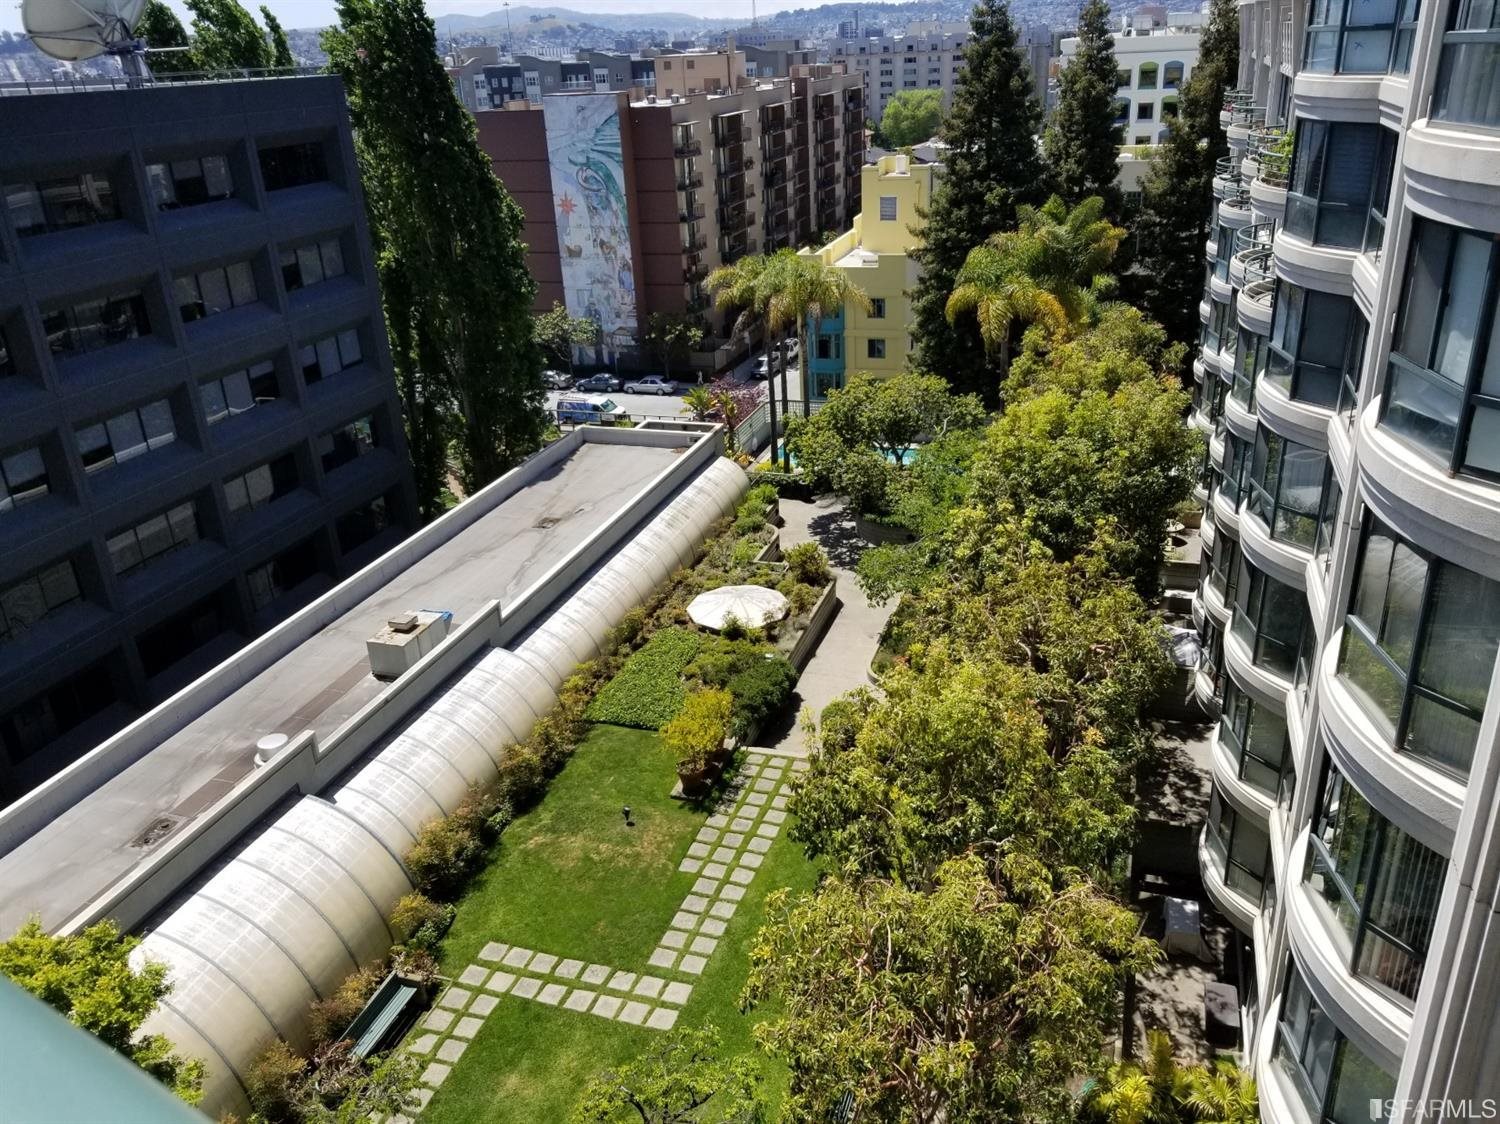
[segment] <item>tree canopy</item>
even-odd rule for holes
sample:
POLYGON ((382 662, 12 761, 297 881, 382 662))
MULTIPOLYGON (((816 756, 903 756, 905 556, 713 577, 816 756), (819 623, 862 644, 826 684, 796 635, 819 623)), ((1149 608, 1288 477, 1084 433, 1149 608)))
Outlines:
POLYGON ((599 340, 600 330, 597 321, 572 316, 561 303, 554 301, 552 309, 534 317, 534 331, 536 340, 545 358, 560 367, 572 368, 574 348, 578 346, 591 346, 599 340))
POLYGON ((722 1124, 751 1124, 760 1119, 759 1073, 747 1058, 725 1059, 718 1030, 711 1025, 698 1028, 680 1028, 666 1035, 655 1036, 643 1053, 624 1065, 603 1072, 590 1083, 573 1118, 575 1124, 606 1124, 619 1120, 638 1121, 642 1124, 682 1124, 711 1119, 722 1124))
POLYGON ((540 353, 534 338, 531 312, 536 286, 526 267, 522 210, 494 176, 490 160, 479 147, 473 118, 460 104, 438 54, 433 24, 420 0, 338 0, 339 24, 323 32, 331 66, 345 81, 380 278, 397 382, 424 515, 440 512, 449 435, 456 437, 460 477, 470 493, 490 482, 538 447, 545 428, 540 353))
POLYGON ((897 92, 887 103, 877 130, 876 142, 884 147, 899 148, 915 145, 933 139, 938 133, 942 118, 942 92, 934 89, 904 89, 897 92))
POLYGON ((1117 222, 1121 215, 1122 197, 1116 183, 1118 171, 1117 155, 1124 138, 1124 125, 1116 122, 1117 66, 1109 24, 1109 6, 1106 0, 1088 0, 1079 14, 1077 51, 1058 74, 1058 102, 1050 114, 1044 136, 1044 152, 1053 187, 1067 204, 1075 205, 1092 196, 1102 198, 1104 215, 1117 222))
POLYGON ((203 1062, 184 1059, 172 1053, 172 1044, 162 1035, 138 1035, 141 1025, 170 990, 165 964, 149 962, 138 972, 131 968, 128 957, 141 941, 135 936, 123 936, 113 922, 101 921, 69 936, 49 936, 35 918, 25 923, 10 939, 0 942, 0 973, 127 1057, 192 1104, 199 1100, 204 1073, 203 1062))

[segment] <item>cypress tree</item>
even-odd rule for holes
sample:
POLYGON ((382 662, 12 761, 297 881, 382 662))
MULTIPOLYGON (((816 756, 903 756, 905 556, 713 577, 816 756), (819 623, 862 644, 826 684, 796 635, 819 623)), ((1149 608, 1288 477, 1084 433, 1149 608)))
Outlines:
POLYGON ((276 68, 293 68, 296 64, 285 31, 275 16, 266 5, 261 5, 260 11, 267 30, 270 45, 271 57, 270 65, 276 68))
POLYGON ((536 286, 526 267, 522 211, 494 176, 490 160, 479 147, 474 120, 458 101, 437 51, 434 27, 420 0, 338 0, 339 24, 323 34, 331 66, 345 81, 379 269, 397 379, 424 515, 436 514, 446 463, 446 438, 451 432, 457 439, 460 477, 469 492, 489 483, 539 446, 544 430, 542 363, 532 330, 531 312, 536 286))
POLYGON ((186 0, 188 9, 193 13, 193 52, 200 70, 259 69, 269 67, 272 61, 272 47, 249 11, 235 0, 186 0))
POLYGON ((1228 152, 1225 133, 1219 119, 1226 89, 1232 88, 1238 73, 1238 14, 1233 0, 1213 0, 1209 21, 1201 41, 1199 62, 1181 94, 1179 117, 1169 122, 1166 140, 1152 157, 1152 166, 1143 187, 1143 202, 1136 229, 1141 264, 1130 280, 1137 302, 1168 330, 1170 340, 1187 344, 1189 360, 1200 337, 1197 306, 1202 298, 1204 267, 1203 249, 1214 217, 1213 176, 1217 161, 1228 152))
POLYGON ((915 254, 923 271, 913 293, 915 368, 946 377, 957 389, 979 391, 993 398, 1001 376, 991 363, 972 318, 950 325, 944 312, 955 278, 970 251, 995 233, 1014 226, 1019 203, 1039 203, 1044 195, 1043 166, 1036 142, 1041 114, 1007 0, 978 0, 971 15, 971 33, 951 110, 940 135, 950 147, 945 156, 946 171, 921 217, 924 246, 915 254))
POLYGON ((199 67, 186 30, 174 11, 161 0, 149 0, 136 27, 136 35, 150 47, 159 50, 148 54, 147 60, 150 70, 155 74, 163 75, 195 71, 199 67))
POLYGON ((1044 151, 1054 189, 1070 207, 1093 195, 1104 200, 1106 217, 1118 222, 1123 198, 1116 184, 1118 150, 1124 139, 1124 125, 1116 123, 1117 65, 1108 23, 1109 9, 1106 0, 1088 0, 1079 16, 1077 53, 1060 72, 1058 101, 1049 120, 1044 139, 1044 151))

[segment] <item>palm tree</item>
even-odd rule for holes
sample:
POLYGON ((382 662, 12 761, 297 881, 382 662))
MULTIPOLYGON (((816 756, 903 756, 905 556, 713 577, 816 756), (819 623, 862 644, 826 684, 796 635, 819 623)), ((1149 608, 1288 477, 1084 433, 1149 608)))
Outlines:
POLYGON ((708 387, 700 385, 692 387, 682 396, 682 400, 692 414, 695 421, 704 421, 715 405, 714 397, 708 387))
MULTIPOLYGON (((846 273, 811 254, 798 254, 796 267, 790 270, 784 287, 776 296, 773 317, 779 328, 786 321, 794 322, 799 346, 799 372, 802 389, 803 417, 810 416, 810 401, 812 390, 809 372, 808 321, 813 321, 813 338, 820 334, 822 318, 836 314, 852 304, 868 314, 873 310, 872 302, 864 290, 849 279, 846 273)), ((785 402, 785 386, 783 377, 783 397, 785 402)))
POLYGON ((1219 1060, 1211 1071, 1200 1067, 1189 1071, 1188 1082, 1189 1091, 1183 1102, 1194 1112, 1199 1124, 1256 1124, 1259 1118, 1257 1086, 1249 1072, 1229 1061, 1219 1060))
MULTIPOLYGON (((712 271, 704 282, 706 290, 713 295, 717 309, 740 309, 732 331, 735 337, 747 335, 751 324, 760 321, 768 353, 776 327, 773 323, 772 300, 784 286, 796 260, 796 254, 788 249, 769 255, 748 255, 712 271)), ((771 459, 773 465, 780 463, 774 387, 767 387, 772 442, 771 459)), ((785 323, 785 312, 777 305, 776 323, 785 323)))
POLYGON ((1018 207, 1018 229, 1000 233, 969 253, 946 305, 946 316, 951 323, 961 315, 973 312, 987 349, 998 352, 1002 374, 1009 369, 1012 329, 1017 321, 1038 323, 1057 334, 1094 319, 1099 302, 1113 290, 1114 279, 1104 273, 1126 232, 1103 218, 1103 201, 1097 196, 1087 198, 1071 209, 1055 194, 1040 208, 1018 207))
POLYGON ((1189 1118, 1183 1110, 1190 1092, 1190 1073, 1177 1064, 1171 1037, 1159 1028, 1148 1031, 1146 1056, 1139 1062, 1127 1059, 1112 1066, 1098 1090, 1088 1102, 1095 1115, 1109 1124, 1176 1124, 1189 1118))

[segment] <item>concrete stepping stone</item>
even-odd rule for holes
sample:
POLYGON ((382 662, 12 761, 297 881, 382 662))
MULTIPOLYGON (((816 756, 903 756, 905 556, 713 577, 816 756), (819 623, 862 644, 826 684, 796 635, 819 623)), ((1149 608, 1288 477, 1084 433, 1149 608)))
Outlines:
POLYGON ((706 957, 690 954, 683 957, 677 969, 685 974, 700 975, 706 965, 706 957))
POLYGON ((483 1026, 484 1020, 478 1017, 470 1016, 459 1020, 452 1030, 452 1034, 465 1039, 472 1038, 483 1026))
POLYGON ((670 949, 679 949, 683 947, 686 942, 688 934, 677 930, 668 930, 662 937, 660 942, 661 946, 670 949))
POLYGON ((632 1001, 625 1004, 618 1016, 618 1021, 636 1025, 643 1023, 651 1010, 650 1006, 644 1003, 632 1001))
POLYGON ((702 864, 700 859, 686 858, 681 861, 678 868, 680 872, 688 874, 697 874, 702 864))
POLYGON ((717 888, 718 882, 716 877, 702 877, 697 880, 692 889, 693 893, 699 895, 712 895, 717 888))
POLYGON ((506 954, 501 962, 505 965, 514 968, 524 968, 534 955, 533 950, 517 947, 512 947, 506 954))
POLYGON ((675 1009, 664 1007, 658 1007, 648 1016, 645 1025, 650 1028, 660 1030, 668 1030, 672 1028, 677 1020, 679 1012, 675 1009))
POLYGON ((697 841, 703 843, 711 843, 718 838, 720 833, 717 829, 705 826, 699 830, 696 836, 697 841))
POLYGON ((423 1084, 434 1087, 440 1086, 452 1070, 450 1066, 438 1062, 434 1062, 429 1064, 423 1072, 420 1079, 423 1084))
POLYGON ((467 1003, 472 996, 472 991, 459 987, 449 987, 437 1001, 438 1007, 445 1007, 460 1011, 467 1003))
POLYGON ((754 820, 750 818, 741 817, 735 819, 730 826, 732 831, 742 833, 750 831, 754 824, 754 820))
POLYGON ((726 921, 715 918, 710 918, 704 920, 701 926, 701 932, 705 935, 718 937, 722 935, 726 927, 726 921))
POLYGON ((494 1009, 498 1002, 498 997, 491 995, 480 995, 474 999, 469 1008, 470 1012, 481 1017, 487 1017, 494 1009))
POLYGON ((495 971, 485 985, 486 989, 494 992, 503 993, 509 989, 516 979, 514 974, 503 971, 495 971))
MULTIPOLYGON (((647 962, 653 967, 666 968, 672 967, 677 957, 677 952, 670 948, 659 947, 652 952, 647 962)), ((677 935, 685 937, 686 933, 677 935)))
POLYGON ((480 952, 478 958, 483 961, 492 963, 499 962, 511 946, 497 942, 488 942, 480 952))
POLYGON ((769 798, 764 792, 752 792, 745 797, 747 804, 759 807, 767 804, 769 798))
POLYGON ((528 966, 528 970, 540 974, 549 974, 558 962, 558 957, 548 954, 538 953, 528 966))
POLYGON ((472 964, 465 968, 458 978, 460 983, 474 987, 480 986, 489 975, 491 970, 478 964, 472 964))
POLYGON ((725 835, 723 841, 725 847, 737 848, 743 844, 745 836, 741 833, 733 832, 725 835))
POLYGON ((719 901, 712 906, 710 913, 715 917, 720 919, 727 920, 731 918, 735 911, 737 903, 726 901, 719 901))
POLYGON ((753 852, 763 854, 769 850, 772 842, 771 840, 763 837, 757 837, 749 841, 748 850, 753 852))
POLYGON ((741 856, 739 862, 741 866, 753 869, 758 869, 762 864, 764 860, 764 855, 752 851, 741 856))
POLYGON ((683 900, 682 907, 683 911, 691 913, 702 913, 708 906, 708 899, 704 896, 696 894, 690 894, 683 900))
POLYGON ((757 837, 774 838, 779 834, 780 825, 772 823, 762 823, 756 830, 757 837))
POLYGON ((772 824, 783 824, 788 814, 783 810, 773 809, 767 811, 765 815, 765 822, 772 824))
POLYGON ((697 923, 698 917, 694 914, 684 910, 676 913, 671 923, 671 928, 684 929, 693 929, 697 923))
POLYGON ((735 884, 742 886, 748 885, 753 879, 755 872, 745 867, 739 866, 729 873, 729 881, 735 884))
POLYGON ((629 992, 634 985, 637 978, 636 974, 620 970, 615 973, 606 986, 613 991, 629 992))
POLYGON ((723 814, 713 814, 705 822, 705 826, 716 829, 722 829, 728 824, 728 816, 723 814))
POLYGON ((591 990, 574 988, 564 1001, 563 1006, 571 1011, 583 1012, 588 1010, 597 993, 591 990))
POLYGON ((407 1051, 416 1055, 426 1055, 430 1053, 438 1041, 438 1034, 428 1033, 420 1036, 408 1045, 407 1051))
POLYGON ((719 863, 724 864, 733 863, 736 853, 734 847, 722 846, 715 850, 712 856, 713 861, 719 863))
POLYGON ((552 983, 544 986, 536 999, 545 1004, 556 1006, 561 1002, 568 989, 566 985, 558 983, 552 983))
POLYGON ((720 863, 709 863, 704 866, 703 871, 704 876, 711 880, 715 880, 723 878, 727 872, 727 866, 720 863))
POLYGON ((770 801, 770 807, 774 810, 784 810, 788 802, 788 796, 784 794, 779 794, 770 801))
POLYGON ((611 975, 611 969, 605 965, 593 964, 583 971, 581 978, 585 983, 594 984, 601 984, 611 975))
POLYGON ((681 1005, 687 1002, 692 992, 692 985, 682 982, 669 982, 664 989, 661 997, 663 1001, 674 1004, 681 1005))
POLYGON ((767 754, 760 752, 748 754, 746 760, 750 764, 761 764, 767 760, 767 754))
POLYGON ((720 897, 724 900, 737 902, 743 898, 746 891, 746 887, 742 885, 726 885, 722 891, 720 897))
POLYGON ((705 858, 709 855, 711 848, 707 843, 699 842, 695 842, 688 847, 688 855, 690 858, 701 859, 705 858))
POLYGON ((511 990, 511 994, 524 998, 530 999, 536 996, 541 987, 541 981, 532 977, 521 977, 515 984, 511 990))
POLYGON ((661 978, 647 975, 640 977, 634 989, 634 994, 645 998, 654 999, 658 997, 667 982, 661 978))
POLYGON ((810 762, 802 758, 796 758, 791 761, 790 767, 795 772, 807 772, 810 768, 810 762))
POLYGON ((449 1063, 457 1062, 467 1048, 468 1042, 456 1038, 449 1038, 438 1048, 437 1056, 441 1061, 449 1063))
MULTIPOLYGON (((409 1096, 408 1102, 416 1112, 420 1112, 432 1098, 434 1090, 423 1087, 413 1089, 409 1096)), ((392 1116, 391 1124, 397 1119, 392 1116)))
POLYGON ((440 1033, 445 1032, 451 1025, 455 1016, 453 1012, 434 1008, 426 1017, 421 1024, 423 1029, 440 1033))
POLYGON ((576 979, 584 967, 584 962, 576 959, 564 959, 555 969, 553 974, 565 979, 576 979))
POLYGON ((774 791, 777 785, 776 781, 768 777, 761 777, 755 781, 753 787, 754 791, 759 792, 769 793, 774 791))
POLYGON ((700 936, 694 939, 691 946, 691 953, 707 956, 712 954, 716 948, 718 942, 716 938, 700 936))
POLYGON ((600 995, 589 1012, 607 1019, 613 1019, 624 1002, 623 998, 607 995, 600 995))

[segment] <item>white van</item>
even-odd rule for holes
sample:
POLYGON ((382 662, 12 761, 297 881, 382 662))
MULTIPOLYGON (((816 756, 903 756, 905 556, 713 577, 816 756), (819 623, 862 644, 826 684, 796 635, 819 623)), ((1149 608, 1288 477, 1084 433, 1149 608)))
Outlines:
POLYGON ((557 419, 560 424, 600 424, 613 425, 628 421, 629 417, 611 398, 599 395, 564 395, 557 403, 557 419))

